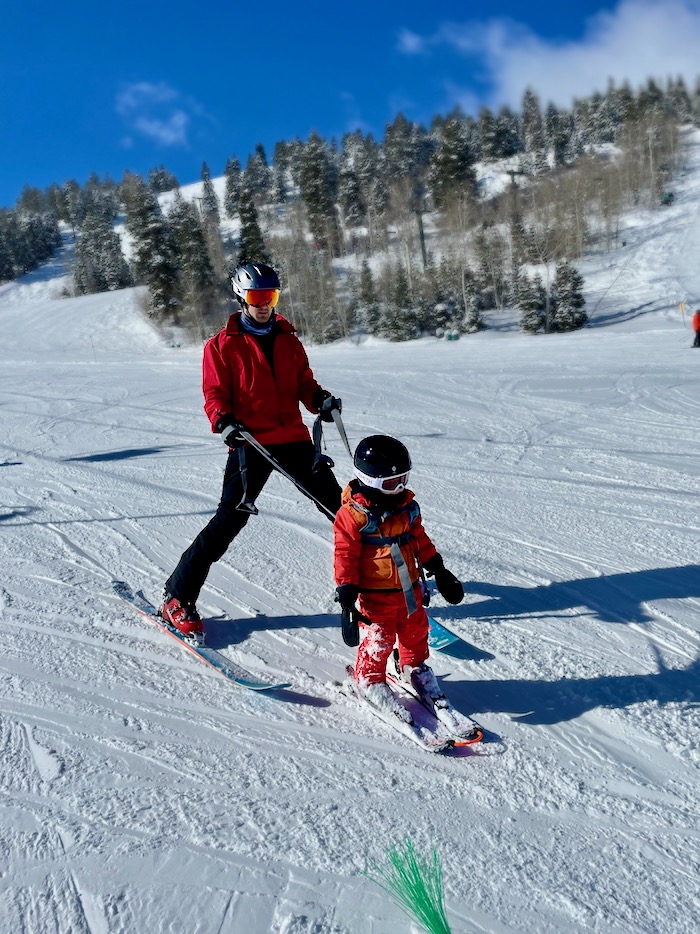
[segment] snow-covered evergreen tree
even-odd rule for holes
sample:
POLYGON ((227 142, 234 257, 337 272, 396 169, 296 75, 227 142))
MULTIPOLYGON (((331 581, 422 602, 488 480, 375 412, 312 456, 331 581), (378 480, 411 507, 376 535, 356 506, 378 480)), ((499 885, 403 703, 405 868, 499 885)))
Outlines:
POLYGON ((224 293, 212 262, 207 242, 205 219, 201 217, 191 202, 184 201, 178 193, 170 217, 174 243, 178 258, 180 271, 179 282, 180 318, 198 331, 201 338, 206 337, 220 325, 223 315, 224 293))
POLYGON ((419 337, 419 311, 412 299, 409 288, 408 277, 403 264, 399 263, 393 270, 393 288, 390 300, 383 309, 380 327, 382 335, 393 341, 404 341, 419 337))
POLYGON ((473 167, 474 157, 469 144, 463 133, 463 120, 457 112, 449 116, 444 122, 439 132, 437 143, 431 157, 428 170, 428 182, 435 206, 439 210, 443 208, 456 196, 476 197, 476 175, 473 167))
POLYGON ((77 239, 75 264, 73 273, 76 290, 81 294, 109 291, 126 287, 132 284, 132 277, 129 268, 123 255, 119 236, 114 230, 111 222, 99 211, 87 213, 77 239))
POLYGON ((370 334, 377 334, 380 322, 380 306, 377 298, 374 281, 368 261, 364 259, 360 271, 358 297, 356 312, 356 323, 370 334))
POLYGON ((243 175, 243 186, 247 188, 256 202, 262 205, 269 201, 272 187, 272 172, 268 163, 264 147, 261 143, 257 143, 253 154, 249 156, 243 175))
POLYGON ((496 119, 491 109, 485 106, 480 109, 478 119, 478 125, 479 147, 477 157, 485 161, 492 161, 498 159, 500 155, 498 147, 498 140, 496 119))
POLYGON ((272 167, 272 178, 271 199, 274 204, 284 204, 288 199, 288 183, 290 175, 290 168, 289 147, 287 143, 283 141, 277 143, 273 154, 272 167))
POLYGON ((205 226, 210 225, 218 226, 220 222, 219 202, 212 182, 209 168, 206 162, 203 162, 201 172, 202 184, 201 213, 205 226))
POLYGON ((546 299, 545 290, 541 277, 537 274, 531 278, 524 272, 520 272, 516 280, 515 306, 520 312, 519 324, 521 329, 528 333, 535 334, 545 329, 545 311, 546 299))
POLYGON ((338 187, 338 197, 344 224, 346 228, 354 228, 359 227, 365 223, 365 211, 362 200, 359 181, 355 169, 347 158, 341 158, 341 163, 338 187))
POLYGON ((257 209, 251 192, 248 188, 243 187, 240 194, 239 205, 239 212, 241 223, 241 227, 237 251, 237 265, 256 261, 269 263, 271 259, 270 254, 266 245, 259 225, 257 209))
POLYGON ((134 256, 133 263, 136 279, 144 283, 148 290, 150 315, 159 320, 166 320, 174 314, 178 300, 179 270, 172 239, 172 234, 167 220, 163 214, 155 194, 140 176, 127 173, 121 186, 126 212, 126 224, 134 242, 134 256))
POLYGON ((582 276, 574 266, 565 259, 559 261, 556 268, 552 292, 553 313, 552 318, 552 329, 560 332, 574 330, 582 327, 588 322, 588 317, 585 311, 585 299, 583 293, 584 281, 582 276))
POLYGON ((172 191, 179 187, 179 183, 175 175, 162 165, 160 165, 150 171, 148 180, 150 186, 156 194, 172 191))
POLYGON ((544 125, 539 99, 531 88, 527 88, 523 94, 521 124, 524 153, 523 165, 530 174, 541 174, 544 165, 543 154, 546 148, 544 125))
POLYGON ((304 149, 299 180, 302 198, 306 208, 310 232, 318 248, 325 250, 334 256, 339 254, 339 235, 336 209, 338 182, 338 171, 330 148, 315 131, 310 137, 304 149))
POLYGON ((242 184, 242 174, 239 160, 234 156, 227 161, 225 172, 225 183, 224 208, 227 216, 231 219, 238 215, 240 195, 242 184))
POLYGON ((570 151, 570 142, 573 131, 573 122, 570 114, 558 108, 550 102, 546 108, 544 121, 545 129, 546 144, 553 152, 555 166, 565 165, 570 151))

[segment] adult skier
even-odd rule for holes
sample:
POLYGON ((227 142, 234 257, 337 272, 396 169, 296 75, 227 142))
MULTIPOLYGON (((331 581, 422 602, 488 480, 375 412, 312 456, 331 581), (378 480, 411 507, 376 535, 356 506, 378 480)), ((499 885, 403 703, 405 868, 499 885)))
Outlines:
POLYGON ((423 593, 421 567, 434 576, 439 591, 449 603, 458 604, 464 596, 463 584, 445 566, 442 558, 424 529, 419 506, 407 484, 411 463, 409 452, 401 442, 391 436, 375 435, 362 439, 354 454, 354 478, 342 492, 342 503, 334 522, 334 568, 337 600, 343 608, 353 611, 357 599, 363 623, 363 637, 358 647, 354 675, 361 693, 376 707, 382 707, 405 719, 407 715, 386 681, 386 664, 397 641, 400 674, 421 693, 433 699, 444 696, 431 669, 427 664, 429 621, 422 603, 423 593))
POLYGON ((204 409, 215 433, 219 433, 229 449, 220 503, 214 516, 186 550, 165 585, 160 612, 165 621, 184 634, 200 642, 203 626, 195 604, 212 564, 219 560, 256 510, 253 504, 274 469, 268 460, 242 438, 241 431, 247 431, 297 481, 334 515, 340 506, 341 488, 326 461, 313 468, 316 451, 300 413, 300 402, 313 414, 321 412, 322 420, 331 422, 333 409, 341 410, 341 402, 315 380, 305 351, 291 323, 275 311, 280 295, 280 281, 274 269, 265 263, 253 262, 238 266, 231 279, 233 292, 241 309, 230 316, 225 327, 205 344, 203 358, 204 409))

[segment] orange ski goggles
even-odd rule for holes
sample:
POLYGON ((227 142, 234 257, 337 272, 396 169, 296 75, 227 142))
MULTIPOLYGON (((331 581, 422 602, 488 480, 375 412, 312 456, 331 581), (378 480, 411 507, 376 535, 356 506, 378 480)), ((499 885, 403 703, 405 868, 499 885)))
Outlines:
POLYGON ((245 300, 247 305, 257 308, 269 307, 273 308, 277 305, 280 295, 280 289, 250 289, 246 291, 246 296, 245 300))

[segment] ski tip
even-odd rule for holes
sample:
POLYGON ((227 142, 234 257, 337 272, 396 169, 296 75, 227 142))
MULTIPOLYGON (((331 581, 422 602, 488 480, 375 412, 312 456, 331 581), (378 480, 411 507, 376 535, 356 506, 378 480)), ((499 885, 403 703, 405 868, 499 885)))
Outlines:
POLYGON ((454 746, 459 747, 470 746, 481 742, 484 738, 484 730, 481 728, 475 728, 471 733, 464 736, 461 736, 454 739, 454 746))

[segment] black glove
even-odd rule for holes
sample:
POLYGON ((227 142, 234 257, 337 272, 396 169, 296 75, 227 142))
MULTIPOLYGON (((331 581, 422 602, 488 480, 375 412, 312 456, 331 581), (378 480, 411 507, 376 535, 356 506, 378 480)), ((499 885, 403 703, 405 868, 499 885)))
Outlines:
POLYGON ((321 420, 325 422, 333 421, 332 410, 342 411, 342 401, 338 398, 334 397, 330 392, 324 389, 318 389, 314 395, 312 400, 313 404, 318 410, 321 416, 321 420))
POLYGON ((335 601, 339 603, 343 609, 353 609, 359 593, 359 586, 350 583, 346 584, 337 585, 335 601))
POLYGON ((464 596, 464 589, 462 583, 452 572, 445 568, 443 559, 440 554, 436 554, 428 561, 424 565, 425 569, 430 575, 434 575, 436 587, 446 601, 451 604, 459 604, 462 600, 464 596))
POLYGON ((223 415, 217 421, 215 425, 215 430, 220 433, 224 442, 231 448, 239 447, 245 444, 245 440, 240 435, 240 431, 247 431, 247 428, 232 415, 223 415))

